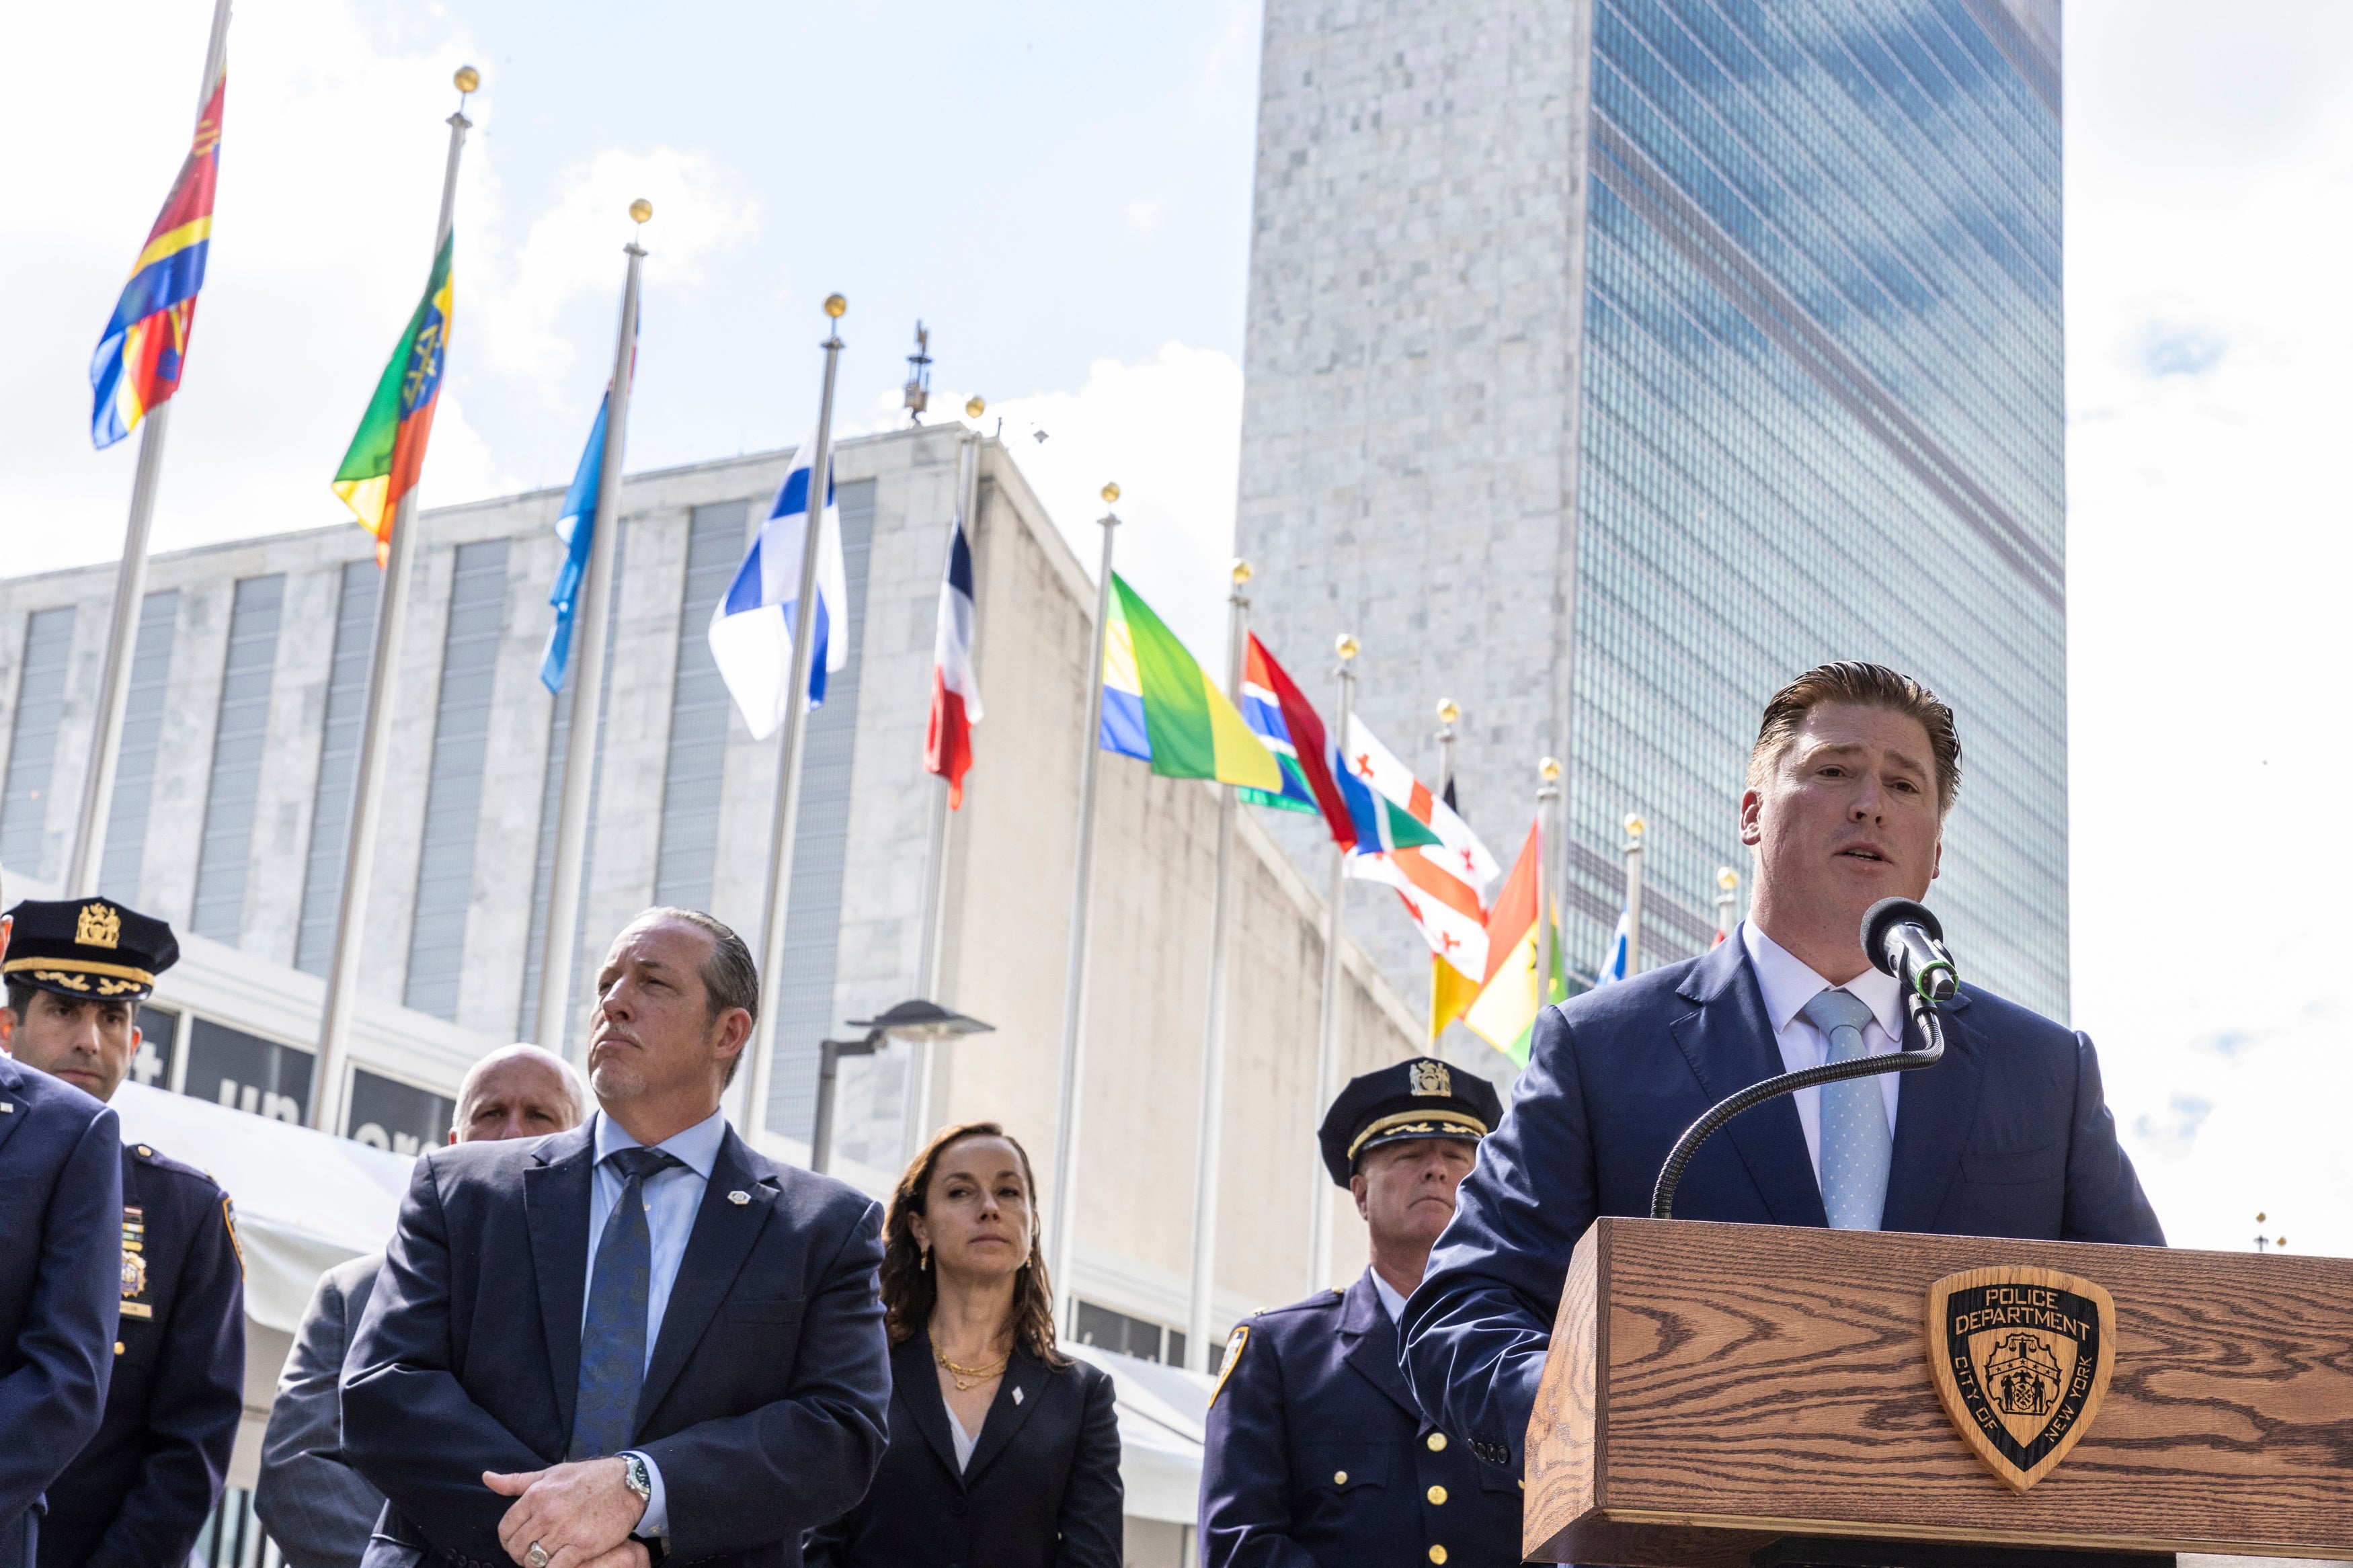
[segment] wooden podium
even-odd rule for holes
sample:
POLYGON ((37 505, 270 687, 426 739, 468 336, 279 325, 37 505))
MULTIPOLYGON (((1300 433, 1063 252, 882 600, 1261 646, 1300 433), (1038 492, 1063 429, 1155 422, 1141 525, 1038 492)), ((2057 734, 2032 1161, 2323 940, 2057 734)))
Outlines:
POLYGON ((1743 1568, 1796 1562, 1929 1565, 2195 1553, 2353 1559, 2353 1262, 2334 1259, 1638 1219, 1601 1219, 1575 1249, 1526 1444, 1525 1550, 1531 1560, 1652 1568, 1743 1568), (2091 1284, 2091 1291, 1980 1290, 1931 1321, 1931 1289, 1979 1269, 2091 1284), (1932 1335, 1948 1376, 1973 1393, 1979 1439, 1966 1440, 1931 1366, 1932 1335), (2075 1419, 2071 1443, 2010 1446, 2012 1479, 1978 1448, 2075 1419), (2101 1377, 2093 1378, 2094 1300, 2103 1289, 2114 1305, 2101 1377), (2060 1334, 2008 1333, 2011 1321, 2057 1323, 2060 1334), (2016 1464, 2052 1460, 2022 1489, 2016 1464))

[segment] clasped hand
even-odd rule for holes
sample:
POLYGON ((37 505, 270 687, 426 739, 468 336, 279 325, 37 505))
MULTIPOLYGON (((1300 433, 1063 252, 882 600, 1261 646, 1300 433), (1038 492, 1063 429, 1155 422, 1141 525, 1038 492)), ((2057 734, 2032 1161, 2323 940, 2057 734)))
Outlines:
POLYGON ((545 1568, 650 1568, 648 1549, 629 1534, 642 1518, 647 1504, 627 1484, 625 1460, 612 1458, 561 1464, 539 1471, 510 1474, 485 1472, 482 1480, 494 1493, 515 1498, 500 1524, 501 1545, 517 1563, 532 1568, 527 1557, 535 1543, 545 1552, 545 1568))

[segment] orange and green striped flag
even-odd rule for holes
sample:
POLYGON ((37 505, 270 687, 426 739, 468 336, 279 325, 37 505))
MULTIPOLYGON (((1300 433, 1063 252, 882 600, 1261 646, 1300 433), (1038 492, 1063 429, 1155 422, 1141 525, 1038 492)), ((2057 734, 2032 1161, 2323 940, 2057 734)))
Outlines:
POLYGON ((434 409, 442 380, 453 305, 453 234, 442 239, 425 292, 379 381, 357 432, 332 483, 334 491, 377 540, 377 561, 383 566, 388 555, 395 513, 401 499, 416 486, 423 466, 434 409))

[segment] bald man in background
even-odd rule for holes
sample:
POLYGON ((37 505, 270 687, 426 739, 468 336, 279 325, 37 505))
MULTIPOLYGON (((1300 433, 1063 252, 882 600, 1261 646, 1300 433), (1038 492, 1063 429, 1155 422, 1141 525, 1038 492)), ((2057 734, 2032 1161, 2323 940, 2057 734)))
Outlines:
MULTIPOLYGON (((255 1507, 270 1536, 295 1568, 358 1568, 385 1499, 343 1458, 339 1386, 346 1348, 368 1302, 384 1255, 380 1252, 352 1259, 322 1276, 279 1385, 264 1439, 255 1507)), ((561 1058, 533 1045, 515 1044, 486 1056, 468 1073, 459 1091, 448 1142, 535 1138, 574 1129, 585 1116, 586 1095, 575 1070, 561 1058)))

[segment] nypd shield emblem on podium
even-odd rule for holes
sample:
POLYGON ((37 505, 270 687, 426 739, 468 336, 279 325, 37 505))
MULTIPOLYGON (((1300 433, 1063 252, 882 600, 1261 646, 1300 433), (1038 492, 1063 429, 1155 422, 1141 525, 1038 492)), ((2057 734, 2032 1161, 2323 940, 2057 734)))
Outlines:
POLYGON ((1941 1402, 1964 1440, 1996 1476, 2021 1492, 2033 1486, 2060 1463, 2091 1425, 2109 1384, 2115 1354, 2115 1310, 2109 1293, 2094 1282, 2051 1270, 2024 1267, 1973 1269, 1939 1279, 1926 1292, 1927 1357, 1941 1402))

